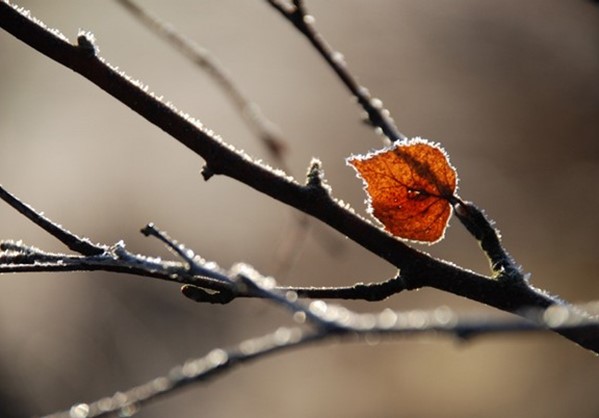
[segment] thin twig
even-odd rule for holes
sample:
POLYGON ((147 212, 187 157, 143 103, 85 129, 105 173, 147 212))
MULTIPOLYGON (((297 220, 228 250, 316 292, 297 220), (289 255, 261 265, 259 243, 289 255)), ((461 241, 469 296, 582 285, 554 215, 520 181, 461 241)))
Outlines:
MULTIPOLYGON (((154 278, 185 285, 182 290, 185 296, 198 302, 228 303, 237 297, 249 298, 264 297, 260 293, 239 289, 233 290, 233 279, 214 262, 208 262, 192 254, 191 250, 177 243, 166 234, 150 224, 141 231, 158 237, 184 259, 186 263, 165 260, 129 252, 122 241, 112 246, 102 245, 106 249, 102 254, 89 256, 72 255, 46 252, 18 241, 6 240, 0 242, 0 273, 47 272, 104 271, 122 273, 154 278)), ((275 286, 271 289, 289 298, 338 299, 382 300, 405 289, 405 283, 398 277, 381 283, 357 284, 345 287, 311 287, 275 286)), ((233 268, 234 276, 238 274, 249 275, 248 266, 239 264, 233 268)))
POLYGON ((188 361, 184 364, 174 368, 166 375, 153 379, 147 383, 88 404, 82 403, 72 406, 69 410, 48 415, 44 418, 93 418, 117 415, 124 416, 130 416, 148 403, 155 401, 166 395, 170 395, 194 384, 205 383, 243 364, 280 352, 286 351, 313 343, 322 338, 327 333, 313 332, 306 332, 297 326, 292 328, 280 328, 270 334, 244 341, 234 348, 228 350, 222 349, 215 349, 211 351, 204 357, 188 361))
MULTIPOLYGON (((148 224, 140 231, 146 236, 150 235, 159 239, 185 261, 188 265, 132 253, 126 250, 123 242, 111 246, 101 245, 97 246, 104 249, 103 253, 85 256, 76 256, 59 253, 50 253, 22 243, 9 240, 0 241, 0 273, 33 272, 63 272, 103 270, 157 278, 171 282, 181 283, 187 286, 182 289, 185 296, 198 302, 227 303, 237 297, 264 297, 263 289, 259 291, 233 289, 233 279, 214 262, 207 262, 194 254, 192 250, 177 242, 152 224, 148 224), (220 293, 207 293, 206 289, 220 293)), ((279 287, 272 283, 272 290, 286 296, 291 292, 296 295, 288 297, 342 299, 381 300, 405 289, 405 285, 399 277, 385 282, 367 284, 359 283, 353 286, 320 288, 312 287, 279 287)), ((248 265, 239 264, 233 268, 234 274, 247 279, 248 276, 259 277, 248 265)), ((14 201, 36 214, 35 210, 7 191, 2 189, 14 201)), ((61 226, 46 218, 44 219, 54 226, 59 234, 74 235, 61 226)), ((292 305, 291 309, 302 310, 299 306, 292 305)))
MULTIPOLYGON (((271 277, 264 276, 250 266, 244 263, 237 263, 227 272, 218 267, 216 263, 206 261, 180 243, 170 238, 166 232, 160 230, 152 224, 148 224, 141 232, 145 235, 150 235, 158 238, 188 263, 188 269, 191 274, 215 279, 231 285, 232 296, 242 294, 246 296, 262 298, 284 307, 294 313, 301 313, 312 323, 323 329, 334 329, 342 326, 319 315, 313 310, 299 302, 297 294, 290 290, 281 291, 277 289, 275 280, 271 277)), ((190 297, 190 289, 186 289, 185 295, 190 297)))
MULTIPOLYGON (((244 94, 227 70, 209 50, 199 45, 179 32, 173 25, 165 22, 132 0, 115 0, 119 4, 153 33, 162 38, 175 49, 209 75, 221 89, 225 96, 229 98, 247 125, 263 144, 278 167, 287 173, 291 173, 290 168, 285 158, 286 142, 279 132, 279 128, 265 116, 258 105, 244 94)), ((296 249, 306 240, 310 225, 309 218, 304 213, 292 218, 293 226, 292 234, 285 234, 285 244, 278 247, 275 254, 276 262, 276 272, 280 274, 289 270, 297 253, 296 249)))
POLYGON ((573 318, 564 319, 563 313, 542 312, 538 315, 540 319, 537 323, 524 320, 502 319, 486 319, 479 314, 474 319, 459 316, 447 308, 442 308, 431 311, 394 312, 388 309, 376 314, 357 314, 322 303, 321 309, 333 317, 341 317, 346 325, 342 329, 306 331, 298 327, 282 327, 273 332, 260 337, 247 340, 230 349, 214 349, 203 357, 189 361, 172 369, 169 373, 126 391, 120 391, 111 397, 107 397, 91 403, 81 403, 74 405, 68 410, 49 415, 45 418, 91 418, 104 417, 116 414, 131 415, 147 404, 177 392, 189 386, 207 382, 247 363, 273 354, 300 348, 319 342, 334 339, 341 342, 372 340, 372 338, 397 338, 422 335, 448 336, 464 341, 487 335, 511 334, 579 329, 596 324, 596 320, 573 318))
MULTIPOLYGON (((116 252, 109 250, 100 256, 81 256, 47 252, 22 244, 20 251, 12 250, 13 241, 0 241, 0 273, 14 273, 33 272, 37 273, 91 271, 105 271, 153 278, 185 285, 182 289, 185 296, 195 301, 224 304, 230 302, 235 298, 259 298, 258 293, 238 290, 234 294, 231 284, 214 278, 217 273, 213 271, 204 275, 193 275, 186 264, 131 253, 123 248, 116 252)), ((319 299, 360 300, 372 301, 383 300, 407 288, 400 278, 394 278, 380 283, 358 283, 352 286, 328 287, 275 286, 272 290, 286 294, 291 291, 299 298, 319 299)))
POLYGON ((501 243, 500 234, 494 227, 491 220, 475 205, 471 202, 465 202, 460 200, 454 204, 456 215, 469 232, 478 240, 482 249, 490 260, 491 268, 497 279, 502 280, 510 280, 514 282, 522 282, 526 280, 526 276, 522 272, 520 268, 501 243))
POLYGON ((303 34, 325 60, 348 89, 365 111, 372 126, 379 128, 386 137, 393 142, 408 139, 397 128, 388 110, 384 108, 382 101, 372 97, 367 89, 359 84, 349 71, 342 54, 331 47, 314 27, 314 17, 308 13, 303 1, 294 0, 292 5, 287 4, 280 0, 266 0, 269 4, 279 12, 303 34))
POLYGON ((169 237, 167 233, 158 229, 154 224, 150 223, 144 227, 141 231, 144 235, 156 237, 161 241, 166 244, 168 248, 174 252, 184 260, 188 266, 188 271, 190 275, 197 276, 210 277, 216 280, 220 280, 224 283, 231 283, 231 279, 214 263, 210 263, 210 268, 205 267, 206 262, 197 256, 193 251, 169 237))
MULTIPOLYGON (((366 88, 360 86, 351 74, 340 53, 333 50, 314 26, 314 17, 308 13, 303 0, 293 0, 292 5, 282 0, 267 0, 267 2, 279 12, 305 36, 357 99, 367 113, 372 124, 381 129, 390 140, 395 141, 408 139, 398 131, 388 110, 384 109, 380 100, 371 98, 366 88)), ((489 259, 495 277, 502 280, 506 279, 515 282, 523 282, 526 278, 519 267, 501 244, 499 235, 492 223, 473 203, 464 201, 454 196, 451 202, 456 209, 457 216, 469 232, 478 240, 489 259)), ((431 177, 432 170, 424 167, 427 172, 426 177, 431 177)), ((418 161, 412 164, 422 166, 418 161)))
POLYGON ((0 198, 34 223, 56 238, 70 249, 84 255, 96 255, 101 254, 105 251, 104 247, 92 244, 87 238, 81 238, 67 230, 59 225, 54 223, 40 213, 37 212, 28 205, 22 202, 0 185, 0 198))
POLYGON ((12 249, 12 241, 0 241, 0 273, 45 272, 107 271, 154 278, 175 283, 197 286, 214 291, 230 291, 230 285, 212 277, 214 275, 192 275, 185 264, 132 253, 126 250, 124 243, 120 242, 107 248, 103 254, 88 256, 44 252, 34 247, 22 245, 22 251, 16 251, 12 249))
POLYGON ((131 0, 115 0, 121 5, 134 17, 154 33, 162 38, 188 59, 206 72, 215 82, 236 107, 239 113, 250 129, 255 133, 265 146, 274 160, 284 171, 289 172, 284 156, 284 152, 286 148, 285 141, 278 132, 277 126, 264 115, 257 104, 249 99, 235 82, 227 70, 209 50, 181 34, 172 26, 131 0))
POLYGON ((407 289, 406 283, 398 273, 398 276, 379 283, 357 283, 351 286, 327 287, 285 287, 279 288, 281 291, 290 290, 295 292, 300 298, 327 299, 360 300, 371 301, 380 301, 386 299, 407 289))

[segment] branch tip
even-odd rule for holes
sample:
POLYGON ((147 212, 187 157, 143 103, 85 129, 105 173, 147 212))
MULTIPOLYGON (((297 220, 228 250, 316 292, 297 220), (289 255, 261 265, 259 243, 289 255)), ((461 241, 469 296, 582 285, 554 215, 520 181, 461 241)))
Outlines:
POLYGON ((331 195, 332 191, 331 187, 327 184, 324 175, 324 171, 322 167, 322 162, 316 158, 312 158, 310 165, 307 172, 306 177, 305 187, 312 192, 316 192, 319 194, 323 194, 327 196, 331 195))
POLYGON ((166 245, 168 249, 169 249, 188 263, 191 269, 195 263, 193 259, 195 256, 194 252, 170 237, 167 233, 157 228, 153 223, 148 223, 142 230, 141 228, 141 233, 146 236, 150 236, 154 237, 158 239, 166 245))
POLYGON ((312 158, 307 173, 306 186, 314 186, 321 187, 324 175, 324 172, 322 168, 322 162, 316 158, 312 158))
POLYGON ((145 227, 140 230, 140 231, 143 235, 147 237, 151 235, 153 235, 157 232, 155 227, 154 223, 148 223, 145 227))

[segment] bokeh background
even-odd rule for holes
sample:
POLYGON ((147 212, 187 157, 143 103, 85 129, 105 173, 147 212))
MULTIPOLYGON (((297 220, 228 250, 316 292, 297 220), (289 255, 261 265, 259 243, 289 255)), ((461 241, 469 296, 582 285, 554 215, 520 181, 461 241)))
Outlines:
MULTIPOLYGON (((307 4, 325 38, 344 55, 352 72, 389 108, 402 132, 442 142, 460 175, 460 195, 486 209, 501 230, 507 248, 532 276, 533 284, 576 303, 599 299, 597 240, 599 229, 599 7, 584 0, 475 1, 389 0, 309 0, 307 4)), ((152 255, 169 255, 157 241, 142 237, 138 230, 150 220, 206 257, 226 267, 243 260, 268 275, 277 272, 277 251, 292 234, 294 211, 227 178, 215 177, 205 183, 200 174, 202 160, 84 79, 35 52, 6 33, 0 32, 0 182, 10 191, 75 232, 107 245, 123 239, 130 250, 152 255)), ((463 345, 442 337, 367 344, 323 345, 263 360, 146 407, 139 416, 413 417, 599 417, 599 364, 597 358, 556 335, 486 337, 463 345)), ((82 401, 91 401, 163 374, 176 364, 289 323, 288 315, 261 301, 241 300, 225 306, 200 306, 182 297, 176 285, 144 278, 98 273, 3 275, 0 281, 0 416, 28 416, 52 412, 82 401)), ((320 157, 334 195, 364 214, 362 185, 343 161, 347 156, 379 148, 382 140, 360 121, 360 109, 306 41, 264 1, 214 0, 166 2, 146 0, 143 5, 213 52, 245 91, 280 128, 287 141, 289 170, 300 181, 312 156, 320 157)), ((269 158, 213 82, 130 17, 114 1, 18 1, 47 24, 74 40, 80 28, 95 33, 103 57, 221 134, 226 141, 258 158, 269 158)), ((308 238, 297 248, 295 264, 276 278, 288 285, 337 285, 383 280, 395 274, 393 268, 320 223, 313 221, 308 238)), ((498 314, 494 310, 439 291, 426 289, 396 296, 380 304, 354 303, 346 305, 359 311, 425 309, 446 305, 465 313, 498 314)), ((425 251, 486 274, 488 267, 476 244, 454 219, 443 242, 425 251)), ((2 203, 0 207, 0 239, 19 239, 44 249, 62 251, 60 244, 2 203)))

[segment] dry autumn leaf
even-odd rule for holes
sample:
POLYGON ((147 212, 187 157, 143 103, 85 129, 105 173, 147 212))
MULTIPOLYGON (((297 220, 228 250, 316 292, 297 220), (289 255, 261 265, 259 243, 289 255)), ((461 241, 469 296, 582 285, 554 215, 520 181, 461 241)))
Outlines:
POLYGON ((391 147, 363 156, 352 156, 346 161, 356 169, 359 177, 363 179, 368 197, 368 211, 383 224, 386 230, 396 236, 410 240, 433 243, 443 238, 452 209, 450 202, 456 199, 455 194, 457 182, 457 173, 451 165, 444 150, 438 146, 420 138, 398 143, 391 147))

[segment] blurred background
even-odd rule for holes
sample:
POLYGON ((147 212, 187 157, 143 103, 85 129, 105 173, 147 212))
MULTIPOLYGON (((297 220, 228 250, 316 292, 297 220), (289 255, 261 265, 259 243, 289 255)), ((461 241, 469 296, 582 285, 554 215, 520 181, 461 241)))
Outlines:
MULTIPOLYGON (((477 202, 497 223, 507 248, 531 275, 533 284, 574 303, 599 299, 597 240, 599 229, 599 7, 584 0, 473 1, 391 0, 307 1, 307 5, 326 40, 343 54, 353 74, 387 105, 402 133, 441 142, 460 173, 460 197, 477 202)), ((138 229, 152 221, 204 257, 226 267, 243 260, 286 285, 338 285, 385 280, 396 273, 392 267, 315 220, 290 270, 279 272, 276 252, 292 234, 295 211, 230 179, 218 176, 205 183, 199 173, 204 161, 83 78, 44 57, 6 33, 0 32, 0 184, 69 230, 107 245, 123 239, 130 251, 171 257, 156 240, 142 237, 138 229)), ((486 337, 463 345, 442 337, 367 344, 326 344, 263 360, 148 406, 139 413, 144 417, 178 416, 405 417, 599 417, 599 364, 596 357, 556 335, 486 337)), ((239 300, 225 306, 198 305, 182 297, 176 285, 146 278, 99 273, 3 275, 0 283, 0 416, 40 415, 101 398, 166 373, 173 365, 289 323, 288 315, 261 301, 239 300)), ((301 182, 312 156, 320 158, 334 194, 365 215, 363 186, 343 160, 349 155, 381 148, 381 138, 359 121, 361 110, 303 37, 264 1, 214 0, 166 2, 146 0, 143 5, 213 52, 243 89, 279 127, 287 141, 290 172, 301 182)), ((95 33, 102 57, 220 134, 230 144, 268 162, 268 155, 212 81, 111 1, 63 1, 20 0, 18 4, 74 41, 80 28, 95 33)), ((379 304, 346 303, 357 311, 429 309, 445 305, 464 313, 500 314, 494 310, 433 289, 401 294, 379 304)), ((476 244, 454 219, 443 242, 424 251, 485 274, 489 266, 476 244)), ((63 246, 4 204, 0 204, 0 239, 19 239, 48 251, 64 251, 63 246)))

